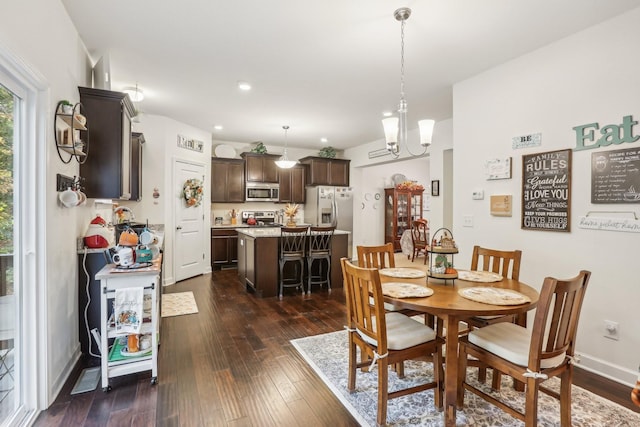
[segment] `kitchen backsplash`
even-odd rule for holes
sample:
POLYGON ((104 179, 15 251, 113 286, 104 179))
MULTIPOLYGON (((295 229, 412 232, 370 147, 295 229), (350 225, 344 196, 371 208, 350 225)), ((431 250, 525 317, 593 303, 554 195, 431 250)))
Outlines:
MULTIPOLYGON (((244 203, 217 203, 211 204, 211 224, 214 225, 216 217, 223 217, 223 224, 230 224, 231 220, 230 213, 234 208, 237 213, 237 222, 241 224, 241 211, 279 211, 285 208, 286 204, 282 203, 254 202, 246 202, 244 203)), ((304 205, 300 204, 297 216, 295 218, 296 222, 302 223, 304 219, 304 205)))

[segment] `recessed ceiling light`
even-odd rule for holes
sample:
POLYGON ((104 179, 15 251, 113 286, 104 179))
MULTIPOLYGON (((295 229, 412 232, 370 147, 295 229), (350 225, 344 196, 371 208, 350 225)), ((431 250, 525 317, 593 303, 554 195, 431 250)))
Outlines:
POLYGON ((215 125, 214 128, 216 130, 222 130, 223 128, 223 126, 221 125, 215 125))
POLYGON ((393 115, 393 113, 389 111, 384 111, 383 114, 384 117, 389 117, 393 115))
POLYGON ((323 137, 319 140, 323 143, 327 143, 328 141, 328 139, 324 137, 323 137))
POLYGON ((251 88, 251 86, 248 82, 244 81, 238 81, 238 88, 243 91, 249 91, 251 88))

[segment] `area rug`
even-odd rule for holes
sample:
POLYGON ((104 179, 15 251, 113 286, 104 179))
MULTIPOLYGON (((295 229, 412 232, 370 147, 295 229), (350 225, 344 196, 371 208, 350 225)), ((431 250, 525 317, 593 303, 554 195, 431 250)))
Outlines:
MULTIPOLYGON (((292 340, 293 345, 362 426, 375 426, 377 410, 377 368, 371 373, 357 372, 356 392, 350 394, 347 390, 348 355, 348 339, 346 330, 292 340)), ((579 427, 640 426, 640 415, 574 385, 572 389, 572 426, 579 427)), ((443 426, 443 412, 438 412, 434 406, 434 390, 430 390, 394 399, 389 401, 387 422, 389 426, 443 426)), ((461 426, 498 426, 507 427, 524 425, 525 424, 469 392, 465 392, 465 409, 457 411, 456 425, 461 426)), ((389 391, 425 382, 432 378, 432 364, 427 362, 409 361, 405 363, 405 379, 399 379, 393 371, 389 372, 389 391)), ((559 426, 559 401, 540 392, 539 399, 538 426, 559 426)), ((521 410, 524 406, 524 398, 522 394, 514 391, 507 378, 503 378, 503 384, 499 392, 492 392, 490 386, 491 382, 489 377, 484 388, 487 392, 508 402, 521 410)), ((551 379, 544 383, 547 387, 558 390, 559 386, 557 379, 551 379)), ((477 368, 469 368, 470 379, 477 378, 477 368)))
POLYGON ((198 308, 192 291, 187 292, 162 294, 161 313, 161 317, 166 317, 175 316, 198 313, 198 308))

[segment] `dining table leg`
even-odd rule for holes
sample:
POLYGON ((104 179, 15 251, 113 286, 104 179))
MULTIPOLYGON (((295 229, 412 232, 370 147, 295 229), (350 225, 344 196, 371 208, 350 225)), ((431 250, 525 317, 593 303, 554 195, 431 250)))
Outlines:
POLYGON ((457 361, 458 355, 458 324, 459 320, 454 316, 449 315, 446 319, 446 340, 445 347, 446 351, 445 376, 444 410, 445 426, 450 426, 454 427, 456 424, 456 410, 458 365, 457 361))

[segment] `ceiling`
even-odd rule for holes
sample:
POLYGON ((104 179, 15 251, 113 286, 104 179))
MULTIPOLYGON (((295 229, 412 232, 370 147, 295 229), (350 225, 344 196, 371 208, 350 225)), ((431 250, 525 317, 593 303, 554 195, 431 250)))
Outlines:
POLYGON ((216 140, 284 145, 283 125, 289 125, 288 145, 313 149, 328 145, 342 149, 383 138, 382 112, 396 109, 400 94, 400 24, 392 14, 397 7, 408 6, 413 12, 405 27, 405 91, 409 109, 409 129, 415 128, 419 119, 432 118, 438 121, 452 117, 452 84, 631 9, 640 6, 639 0, 453 0, 326 0, 311 2, 296 0, 184 0, 168 2, 153 0, 62 0, 94 62, 108 52, 112 77, 111 90, 138 85, 147 97, 136 106, 144 114, 162 115, 210 132, 216 140), (253 86, 249 92, 238 91, 237 81, 247 81, 253 86), (222 131, 214 130, 214 125, 223 125, 222 131))

